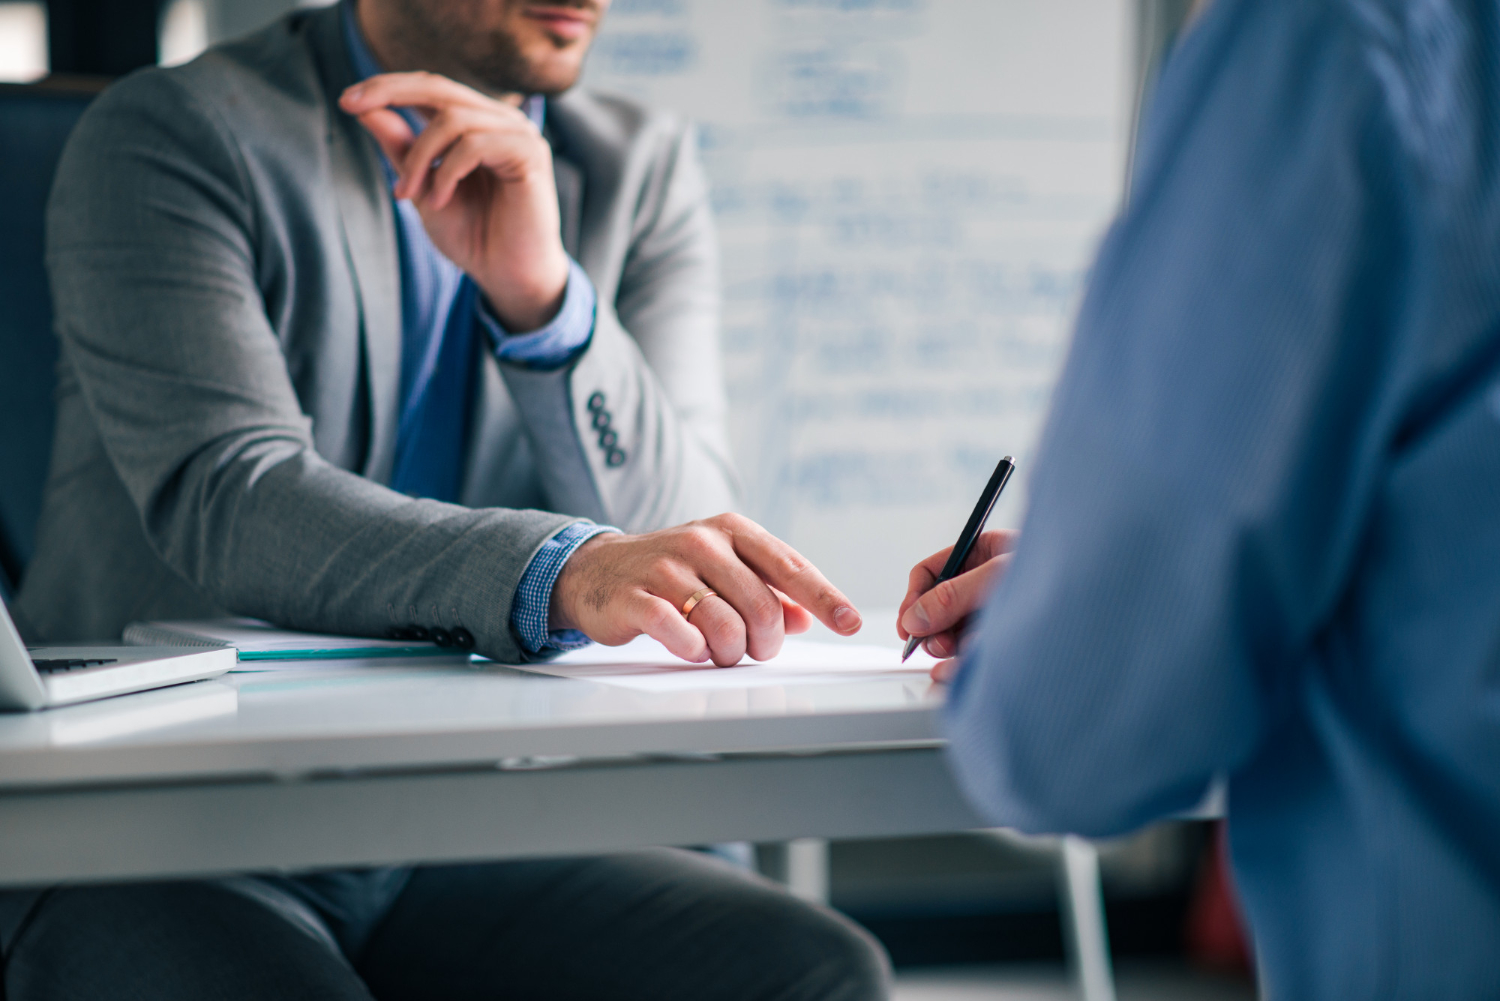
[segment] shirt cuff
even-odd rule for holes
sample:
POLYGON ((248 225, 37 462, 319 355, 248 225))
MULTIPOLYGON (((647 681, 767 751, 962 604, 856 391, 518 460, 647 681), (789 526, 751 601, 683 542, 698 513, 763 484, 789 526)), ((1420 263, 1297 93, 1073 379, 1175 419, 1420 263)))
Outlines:
POLYGON ((569 525, 544 542, 524 572, 514 598, 510 618, 512 627, 524 648, 532 654, 563 652, 587 646, 591 641, 578 630, 548 631, 550 599, 557 578, 567 560, 580 545, 599 534, 620 531, 616 528, 584 521, 569 525))
POLYGON ((497 357, 503 362, 539 370, 557 369, 569 363, 589 345, 594 327, 597 298, 595 289, 582 267, 569 257, 569 274, 561 307, 555 317, 546 325, 534 331, 514 334, 506 330, 493 313, 487 301, 481 297, 476 312, 479 321, 489 335, 497 357))

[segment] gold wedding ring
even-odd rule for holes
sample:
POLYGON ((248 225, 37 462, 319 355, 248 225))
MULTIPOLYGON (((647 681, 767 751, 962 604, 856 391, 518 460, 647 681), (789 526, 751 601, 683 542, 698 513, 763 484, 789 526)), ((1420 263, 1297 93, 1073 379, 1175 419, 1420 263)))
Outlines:
POLYGON ((712 589, 708 587, 704 587, 693 593, 683 604, 681 610, 684 618, 688 618, 695 607, 704 599, 711 596, 716 596, 716 592, 712 589))

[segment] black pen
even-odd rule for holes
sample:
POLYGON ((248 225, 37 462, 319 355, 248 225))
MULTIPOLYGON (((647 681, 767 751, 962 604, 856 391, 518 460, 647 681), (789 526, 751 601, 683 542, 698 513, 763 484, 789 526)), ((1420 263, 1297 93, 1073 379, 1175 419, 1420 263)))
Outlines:
MULTIPOLYGON (((983 530, 997 500, 1014 469, 1014 458, 1006 455, 997 465, 960 535, 934 587, 957 575, 983 530)), ((903 664, 911 655, 923 638, 913 635, 907 640, 902 659, 903 664)))

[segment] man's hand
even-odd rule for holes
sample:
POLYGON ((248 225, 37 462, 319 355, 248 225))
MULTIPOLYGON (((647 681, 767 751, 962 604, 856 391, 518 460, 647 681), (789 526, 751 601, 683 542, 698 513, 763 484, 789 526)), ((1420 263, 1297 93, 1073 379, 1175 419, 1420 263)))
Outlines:
POLYGON ((395 197, 413 201, 435 246, 477 282, 503 325, 514 333, 537 329, 553 319, 561 305, 570 268, 561 242, 559 210, 550 148, 536 127, 519 108, 435 74, 415 72, 380 74, 346 90, 340 101, 341 109, 356 116, 375 139, 398 174, 395 197), (425 117, 428 124, 418 137, 393 107, 412 107, 425 117))
POLYGON ((620 645, 643 633, 660 641, 672 654, 693 662, 711 661, 720 666, 733 666, 747 654, 761 662, 779 653, 785 634, 806 631, 813 616, 844 636, 858 632, 862 620, 850 602, 803 557, 748 518, 727 514, 645 535, 600 534, 574 551, 553 586, 549 623, 551 630, 578 629, 602 645, 620 645), (705 586, 718 593, 699 602, 685 619, 680 609, 689 597, 705 586))
POLYGON ((952 550, 951 546, 921 561, 910 573, 908 591, 898 610, 897 632, 904 641, 913 635, 925 638, 923 645, 929 654, 943 659, 933 667, 932 676, 936 681, 946 681, 954 670, 960 640, 970 616, 982 606, 990 590, 1008 563, 1019 533, 1012 531, 993 531, 982 534, 976 541, 960 573, 949 580, 934 586, 952 550))

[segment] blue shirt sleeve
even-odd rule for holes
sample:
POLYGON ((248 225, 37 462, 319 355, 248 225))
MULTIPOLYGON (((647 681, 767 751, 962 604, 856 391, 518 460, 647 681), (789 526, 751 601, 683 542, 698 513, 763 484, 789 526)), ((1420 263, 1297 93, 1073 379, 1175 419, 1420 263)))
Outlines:
POLYGON ((1102 246, 1039 451, 1022 539, 963 659, 946 711, 954 767, 967 792, 998 822, 1035 831, 1116 834, 1197 803, 1214 775, 1246 763, 1289 704, 1287 694, 1338 604, 1390 434, 1388 401, 1404 287, 1400 227, 1414 187, 1379 80, 1336 6, 1226 1, 1212 5, 1164 70, 1142 144, 1131 203, 1102 246))
POLYGON ((514 598, 511 613, 511 623, 524 648, 534 654, 544 655, 580 648, 592 642, 584 634, 576 630, 550 631, 548 627, 551 594, 557 578, 567 560, 578 547, 599 534, 621 531, 613 527, 585 522, 575 522, 561 530, 545 542, 534 557, 523 575, 514 598))
POLYGON ((562 305, 557 315, 546 325, 532 332, 509 333, 494 315, 488 303, 482 297, 476 311, 481 325, 488 334, 498 358, 503 362, 540 370, 550 370, 564 367, 586 349, 593 333, 597 300, 596 291, 582 267, 569 258, 569 275, 562 305))

